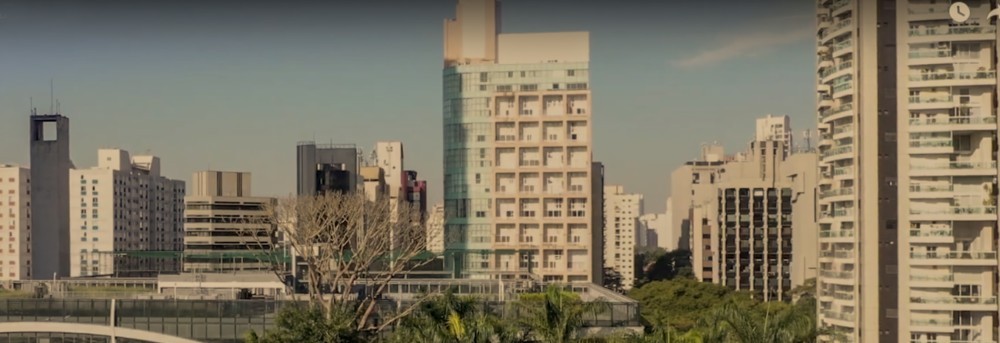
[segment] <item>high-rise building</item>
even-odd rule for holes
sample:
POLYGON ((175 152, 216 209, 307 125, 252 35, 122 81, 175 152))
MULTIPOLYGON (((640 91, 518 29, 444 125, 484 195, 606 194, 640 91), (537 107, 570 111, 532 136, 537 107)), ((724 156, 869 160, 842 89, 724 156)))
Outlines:
POLYGON ((31 162, 30 179, 35 181, 31 186, 32 206, 30 224, 31 230, 36 239, 30 243, 32 254, 31 274, 33 278, 46 279, 70 276, 69 170, 74 167, 70 159, 69 119, 59 114, 37 115, 33 111, 30 119, 30 156, 31 162))
POLYGON ((997 120, 996 29, 987 15, 993 7, 993 1, 967 1, 969 20, 957 24, 949 15, 950 1, 897 1, 896 48, 898 81, 894 100, 900 114, 895 120, 898 130, 894 144, 898 149, 898 262, 891 265, 899 280, 899 287, 888 295, 898 302, 898 336, 916 342, 948 341, 953 342, 997 342, 1000 311, 997 304, 998 272, 997 158, 998 132, 997 120))
POLYGON ((444 235, 444 231, 443 227, 444 223, 444 208, 443 204, 438 204, 433 206, 426 221, 427 233, 427 250, 435 254, 441 254, 445 252, 444 235))
POLYGON ((592 220, 602 212, 593 198, 592 181, 592 129, 589 81, 589 33, 580 32, 503 34, 499 29, 499 3, 494 0, 458 0, 456 18, 445 21, 444 72, 444 166, 446 261, 450 270, 462 277, 486 278, 533 274, 546 281, 599 282, 601 273, 601 227, 592 220))
POLYGON ((301 196, 322 194, 328 192, 343 192, 347 193, 357 191, 363 184, 363 180, 360 176, 361 158, 360 150, 353 144, 340 144, 318 145, 314 142, 300 142, 297 146, 297 195, 301 196))
POLYGON ((180 269, 179 255, 183 246, 183 216, 185 185, 183 181, 169 179, 160 175, 160 159, 154 156, 131 156, 127 151, 116 149, 99 149, 98 154, 98 165, 89 169, 75 169, 70 171, 69 178, 74 189, 70 197, 70 226, 71 276, 115 275, 120 276, 144 276, 175 272, 180 269))
POLYGON ((672 173, 670 178, 671 186, 670 198, 672 203, 671 213, 672 229, 671 236, 658 239, 666 240, 668 245, 673 246, 680 250, 690 250, 691 234, 694 225, 692 212, 694 208, 715 203, 717 197, 716 184, 721 174, 726 158, 722 145, 712 144, 702 146, 700 159, 687 162, 672 173))
POLYGON ((366 166, 360 168, 360 174, 363 181, 363 191, 366 197, 370 201, 379 201, 387 199, 389 194, 385 176, 384 169, 376 166, 366 166))
POLYGON ((604 268, 611 268, 620 274, 623 288, 627 290, 632 288, 635 282, 635 274, 636 264, 635 260, 636 248, 643 245, 645 232, 640 231, 639 218, 642 214, 643 206, 643 194, 626 194, 622 185, 608 185, 604 187, 603 215, 604 219, 603 237, 604 241, 604 268))
POLYGON ((32 263, 30 207, 31 202, 30 181, 30 172, 27 168, 3 164, 0 168, 0 241, 0 281, 7 280, 22 280, 31 279, 31 269, 32 263))
POLYGON ((268 223, 266 212, 276 204, 276 199, 265 197, 253 197, 251 190, 251 174, 246 172, 201 171, 193 174, 191 182, 191 193, 184 198, 185 205, 184 216, 184 248, 183 273, 227 273, 272 271, 274 254, 270 252, 277 242, 273 223, 268 223))
POLYGON ((418 180, 416 171, 408 170, 405 171, 406 183, 404 187, 404 201, 410 204, 411 208, 412 208, 420 213, 420 217, 419 219, 421 223, 426 223, 427 217, 427 182, 424 180, 418 180))
MULTIPOLYGON (((911 339, 899 332, 897 322, 908 320, 907 314, 899 312, 899 264, 897 254, 900 231, 897 214, 897 100, 906 101, 910 97, 897 93, 897 46, 905 46, 906 28, 897 36, 897 15, 906 15, 909 9, 906 1, 876 0, 817 0, 817 102, 820 163, 819 194, 836 194, 819 199, 820 246, 818 316, 822 326, 828 327, 849 342, 894 342, 911 339)), ((947 10, 927 15, 946 20, 947 10)), ((949 85, 942 84, 940 89, 948 89, 949 85)), ((947 39, 928 38, 937 42, 947 39)))
POLYGON ((748 291, 765 301, 791 301, 791 288, 805 284, 805 280, 816 277, 818 226, 816 222, 816 209, 817 155, 813 152, 803 152, 786 155, 785 141, 780 140, 754 141, 741 159, 728 162, 723 166, 725 171, 718 185, 718 202, 712 206, 706 206, 701 228, 692 232, 692 261, 695 274, 704 280, 708 279, 736 290, 748 291))
POLYGON ((405 184, 407 176, 404 169, 404 155, 402 143, 397 141, 391 142, 380 141, 376 143, 375 153, 376 159, 376 166, 382 169, 384 174, 384 179, 387 186, 388 198, 393 204, 398 204, 406 198, 400 194, 405 192, 405 184))
POLYGON ((791 129, 790 117, 786 115, 780 116, 774 116, 770 115, 756 119, 756 128, 754 141, 780 141, 785 150, 783 153, 786 156, 794 150, 794 138, 791 129))

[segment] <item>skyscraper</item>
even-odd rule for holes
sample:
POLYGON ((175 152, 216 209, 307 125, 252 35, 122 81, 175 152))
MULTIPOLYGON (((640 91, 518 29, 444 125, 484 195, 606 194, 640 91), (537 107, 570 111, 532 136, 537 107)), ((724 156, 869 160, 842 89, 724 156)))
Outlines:
POLYGON ((330 191, 351 192, 356 191, 364 183, 360 175, 361 155, 357 147, 352 144, 338 144, 318 145, 314 142, 300 142, 297 146, 297 195, 301 196, 308 195, 315 195, 330 191))
POLYGON ((893 295, 898 300, 899 337, 921 342, 948 340, 952 342, 997 341, 999 309, 997 303, 998 281, 997 150, 996 31, 987 16, 993 1, 964 1, 969 7, 969 20, 958 24, 949 15, 949 2, 897 1, 898 24, 896 51, 899 58, 896 101, 898 107, 899 191, 898 266, 899 288, 893 295))
POLYGON ((593 219, 602 209, 592 199, 591 122, 589 79, 589 33, 579 32, 502 34, 499 28, 499 3, 493 0, 458 0, 455 19, 445 21, 444 68, 444 165, 446 263, 455 274, 465 277, 494 278, 530 273, 549 281, 599 281, 601 276, 600 227, 595 231, 593 219))
POLYGON ((634 286, 636 265, 635 260, 636 250, 645 240, 645 232, 640 231, 640 225, 639 218, 642 214, 643 206, 643 194, 626 194, 622 185, 606 185, 604 189, 604 199, 603 203, 604 219, 603 237, 604 241, 604 267, 613 269, 621 275, 622 286, 626 291, 634 286))
POLYGON ((47 279, 59 276, 70 276, 69 233, 69 172, 73 165, 70 159, 69 119, 59 114, 37 115, 33 112, 30 118, 30 155, 31 160, 30 179, 35 181, 30 186, 32 199, 31 210, 32 216, 30 230, 35 238, 30 244, 32 256, 31 272, 32 278, 47 279))
POLYGON ((836 194, 819 199, 820 250, 818 285, 819 289, 818 308, 821 325, 830 327, 850 342, 896 342, 910 338, 898 335, 898 309, 897 286, 899 263, 897 259, 898 238, 897 211, 896 81, 897 5, 908 1, 872 0, 818 0, 817 43, 817 102, 820 163, 819 194, 836 194))
POLYGON ((31 200, 30 183, 30 171, 26 168, 13 165, 0 164, 0 238, 6 242, 0 244, 0 280, 23 280, 31 278, 31 255, 30 206, 31 200))

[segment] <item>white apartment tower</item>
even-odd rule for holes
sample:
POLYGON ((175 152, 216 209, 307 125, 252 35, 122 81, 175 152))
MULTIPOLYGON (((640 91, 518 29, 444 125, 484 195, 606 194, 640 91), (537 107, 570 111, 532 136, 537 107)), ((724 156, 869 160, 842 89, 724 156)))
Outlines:
POLYGON ((893 342, 910 340, 899 332, 897 322, 907 320, 897 304, 899 271, 904 265, 897 261, 898 237, 901 232, 897 214, 897 115, 896 72, 897 15, 907 14, 906 1, 876 0, 817 0, 817 115, 819 135, 819 194, 826 195, 818 199, 819 244, 818 313, 820 324, 835 331, 847 342, 893 342))
POLYGON ((785 148, 784 155, 788 156, 793 148, 793 137, 791 129, 790 117, 786 115, 778 116, 769 115, 756 119, 756 128, 754 141, 780 141, 785 148))
POLYGON ((12 165, 0 165, 0 281, 31 279, 31 261, 30 202, 30 169, 12 165))
POLYGON ((401 197, 403 192, 405 175, 404 174, 404 160, 403 147, 401 142, 396 141, 392 142, 377 142, 375 151, 377 167, 383 169, 384 178, 388 193, 389 200, 394 204, 399 204, 405 196, 401 197))
POLYGON ((644 239, 645 232, 640 230, 641 226, 639 220, 643 207, 643 194, 626 194, 622 185, 606 185, 604 189, 604 267, 613 269, 619 273, 622 278, 621 282, 624 289, 631 289, 635 282, 635 261, 636 249, 644 239))
POLYGON ((154 275, 160 272, 176 272, 179 268, 179 256, 183 243, 183 214, 185 185, 183 181, 169 179, 160 175, 160 159, 154 156, 131 156, 127 151, 116 149, 99 149, 98 154, 98 166, 88 169, 75 169, 70 171, 70 234, 71 276, 115 275, 120 276, 143 276, 154 275))
POLYGON ((898 64, 897 74, 899 174, 899 224, 898 257, 900 262, 898 295, 899 337, 916 342, 996 342, 998 335, 998 282, 997 149, 996 36, 995 27, 987 17, 993 1, 964 1, 970 8, 970 18, 963 23, 954 22, 949 15, 949 1, 897 1, 898 24, 896 32, 898 64))
POLYGON ((446 265, 460 277, 507 278, 532 274, 546 281, 580 282, 600 282, 602 270, 600 207, 595 207, 594 194, 604 190, 592 190, 592 129, 589 80, 589 33, 579 32, 500 34, 499 5, 496 0, 458 0, 455 19, 445 21, 444 72, 444 161, 446 265))

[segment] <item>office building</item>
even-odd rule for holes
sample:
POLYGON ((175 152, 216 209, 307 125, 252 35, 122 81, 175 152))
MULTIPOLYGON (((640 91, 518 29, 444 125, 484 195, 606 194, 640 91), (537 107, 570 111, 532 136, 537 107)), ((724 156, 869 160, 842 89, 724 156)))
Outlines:
POLYGON ((13 165, 0 164, 0 281, 9 280, 24 280, 32 278, 31 269, 32 263, 30 206, 31 202, 30 181, 30 171, 26 168, 13 165))
POLYGON ((635 282, 636 256, 636 248, 643 245, 645 232, 640 231, 641 226, 639 220, 643 207, 643 194, 626 194, 623 186, 617 185, 604 186, 603 214, 604 218, 603 238, 604 242, 604 268, 611 268, 620 274, 622 285, 625 290, 631 289, 635 282))
MULTIPOLYGON (((909 100, 897 94, 897 46, 905 46, 897 33, 897 15, 906 15, 909 11, 906 1, 872 0, 817 0, 817 101, 820 165, 819 193, 836 195, 819 199, 820 249, 821 258, 818 280, 820 292, 834 295, 818 297, 818 314, 821 325, 829 328, 848 342, 895 342, 912 339, 900 333, 898 322, 909 320, 907 315, 899 312, 899 269, 905 265, 898 262, 899 237, 897 195, 897 136, 906 141, 908 137, 897 135, 897 100, 909 100)), ((945 20, 947 10, 934 14, 945 20)))
POLYGON ((384 169, 376 166, 366 166, 360 168, 360 173, 363 180, 363 191, 366 197, 370 201, 380 201, 388 198, 389 192, 385 176, 384 169))
POLYGON ((297 195, 301 196, 322 194, 328 192, 355 192, 363 185, 363 180, 360 176, 361 158, 361 152, 354 144, 336 144, 318 145, 314 142, 300 142, 297 146, 297 195))
POLYGON ((404 155, 402 143, 397 141, 391 142, 380 141, 376 143, 375 154, 376 158, 375 165, 383 170, 384 178, 387 189, 388 200, 395 205, 405 200, 405 196, 400 195, 405 192, 405 183, 407 179, 404 168, 404 155))
POLYGON ((268 212, 275 209, 276 199, 265 197, 254 197, 251 188, 251 173, 242 172, 203 171, 192 174, 190 195, 184 197, 184 248, 183 273, 228 273, 269 272, 274 270, 272 249, 277 243, 276 229, 273 224, 268 222, 268 212))
POLYGON ((127 151, 116 149, 99 149, 98 154, 98 166, 87 169, 75 169, 70 171, 69 177, 74 190, 70 197, 70 250, 72 254, 70 275, 74 277, 106 275, 121 276, 146 276, 174 272, 180 269, 179 253, 183 246, 183 216, 185 185, 183 181, 169 179, 160 174, 160 159, 154 156, 131 156, 127 151))
POLYGON ((701 147, 700 159, 687 162, 672 173, 670 179, 671 184, 670 197, 672 203, 671 214, 671 226, 673 230, 670 236, 661 239, 666 239, 667 244, 675 247, 680 250, 691 250, 691 233, 695 224, 693 211, 695 207, 710 206, 717 202, 716 184, 721 174, 723 165, 728 157, 724 154, 724 148, 717 144, 708 144, 701 147))
POLYGON ((443 204, 438 204, 433 206, 426 221, 427 233, 427 250, 437 255, 439 254, 443 254, 445 250, 444 237, 444 208, 443 204))
POLYGON ((518 274, 530 273, 546 281, 579 282, 600 282, 601 271, 601 224, 592 220, 601 213, 600 203, 593 200, 592 179, 592 129, 589 81, 589 33, 583 32, 500 34, 499 2, 492 0, 458 0, 456 18, 445 21, 444 68, 444 176, 446 264, 457 276, 480 278, 514 277, 518 274))
POLYGON ((32 204, 30 226, 35 237, 45 237, 45 239, 34 239, 30 245, 32 256, 31 274, 34 278, 47 279, 70 276, 70 223, 69 172, 74 166, 70 159, 69 119, 59 114, 38 115, 32 110, 30 121, 30 180, 37 180, 31 186, 32 204))
POLYGON ((898 78, 895 99, 900 115, 896 118, 898 157, 898 264, 893 266, 899 278, 899 288, 892 293, 898 302, 898 337, 916 342, 997 342, 1000 311, 997 304, 998 275, 997 154, 996 30, 987 15, 994 6, 992 1, 964 1, 969 7, 969 20, 958 24, 949 15, 949 2, 897 1, 896 48, 898 78))

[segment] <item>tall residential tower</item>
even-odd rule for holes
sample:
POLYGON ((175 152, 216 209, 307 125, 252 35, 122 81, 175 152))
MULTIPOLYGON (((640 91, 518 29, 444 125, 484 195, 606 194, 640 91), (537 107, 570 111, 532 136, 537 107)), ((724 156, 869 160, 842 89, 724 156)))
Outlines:
POLYGON ((594 203, 592 185, 592 129, 589 80, 589 33, 580 32, 500 34, 499 5, 496 0, 458 0, 456 18, 445 21, 443 121, 444 131, 446 264, 457 276, 489 278, 508 277, 530 273, 548 281, 573 281, 600 282, 601 268, 601 227, 592 220, 601 210, 600 203, 594 203))

